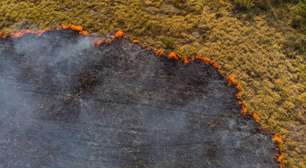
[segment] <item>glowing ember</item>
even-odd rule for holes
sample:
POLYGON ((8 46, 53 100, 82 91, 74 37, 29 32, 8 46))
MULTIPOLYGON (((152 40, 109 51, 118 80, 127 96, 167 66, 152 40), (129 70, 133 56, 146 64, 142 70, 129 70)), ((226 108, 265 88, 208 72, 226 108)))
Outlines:
MULTIPOLYGON (((277 154, 276 160, 282 165, 283 161, 284 163, 284 159, 285 159, 283 154, 282 153, 278 155, 277 154)), ((282 167, 281 165, 280 167, 282 167)))
POLYGON ((190 63, 190 59, 187 57, 183 57, 183 63, 185 64, 189 64, 190 63))
POLYGON ((227 82, 232 85, 236 85, 237 83, 236 76, 234 75, 229 75, 227 78, 227 82))
MULTIPOLYGON (((156 90, 164 94, 164 95, 160 97, 156 96, 151 99, 160 98, 163 100, 157 103, 165 103, 170 106, 174 105, 181 100, 186 104, 190 103, 190 107, 186 106, 186 108, 188 107, 189 113, 193 114, 193 110, 199 108, 196 106, 201 106, 200 104, 194 105, 192 104, 192 100, 186 101, 191 96, 186 94, 190 92, 190 87, 192 88, 202 82, 204 82, 203 86, 205 86, 205 82, 207 82, 207 79, 212 77, 215 75, 208 76, 204 79, 200 76, 194 77, 197 73, 201 73, 203 69, 200 71, 192 71, 192 68, 185 70, 181 69, 182 64, 172 64, 168 67, 164 67, 159 71, 163 72, 163 70, 168 69, 165 74, 161 75, 153 75, 158 77, 161 76, 166 77, 170 74, 169 79, 166 79, 166 83, 161 83, 161 86, 167 85, 167 81, 177 79, 172 76, 180 77, 182 74, 186 75, 185 71, 190 71, 196 74, 190 74, 179 79, 185 79, 172 82, 176 84, 174 85, 173 84, 165 91, 162 87, 156 90), (185 88, 186 86, 186 91, 179 94, 177 96, 169 97, 168 101, 168 96, 172 94, 177 93, 177 91, 171 92, 172 89, 176 89, 185 88), (184 86, 188 83, 196 82, 194 85, 184 86), (176 70, 182 73, 175 74, 176 70), (180 85, 183 80, 182 86, 178 87, 176 85, 180 85), (189 81, 184 84, 184 80, 189 81), (194 81, 200 80, 197 82, 194 81)), ((199 60, 206 64, 211 66, 200 65, 198 64, 193 65, 196 69, 198 65, 207 70, 207 68, 211 74, 212 71, 208 68, 213 68, 218 70, 222 67, 212 60, 206 57, 199 55, 195 56, 193 60, 185 56, 180 58, 174 50, 167 55, 169 60, 180 61, 184 64, 193 64, 195 60, 199 60)), ((236 92, 235 95, 237 100, 239 100, 240 108, 236 111, 239 115, 239 110, 241 110, 241 116, 248 116, 248 110, 247 105, 243 102, 242 97, 242 86, 237 80, 236 75, 230 75, 225 79, 230 85, 235 86, 231 89, 236 88, 236 92)), ((118 39, 124 38, 125 35, 123 31, 116 31, 113 36, 119 40, 113 39, 109 39, 95 38, 95 36, 90 36, 91 43, 97 48, 104 44, 110 44, 105 47, 109 47, 112 50, 117 51, 117 49, 113 49, 113 45, 110 45, 114 42, 116 46, 124 45, 125 42, 118 39)), ((99 78, 90 72, 84 71, 86 72, 82 73, 82 77, 79 81, 81 85, 79 89, 85 89, 89 90, 99 85, 99 78)), ((102 66, 98 64, 92 67, 100 67, 102 69, 101 67, 106 67, 110 68, 112 63, 121 67, 126 68, 126 63, 136 61, 122 61, 126 59, 126 58, 116 59, 116 56, 114 56, 102 60, 111 61, 102 66)), ((35 31, 29 30, 24 30, 11 34, 11 37, 16 37, 20 38, 27 34, 34 34, 39 36, 49 30, 47 29, 43 30, 39 30, 35 31)), ((76 25, 65 25, 61 27, 66 30, 71 30, 79 32, 79 35, 86 36, 90 34, 80 26, 76 25)), ((78 100, 79 96, 85 93, 94 93, 99 95, 99 92, 96 93, 94 92, 81 91, 77 89, 77 91, 80 91, 76 97, 64 97, 65 104, 78 100)), ((122 80, 116 84, 110 84, 109 87, 111 88, 115 87, 114 91, 124 89, 122 93, 126 93, 127 90, 130 91, 129 89, 121 88, 122 80), (121 87, 116 88, 118 83, 121 87)), ((157 56, 163 56, 165 52, 163 49, 153 49, 153 53, 157 56)), ((260 123, 261 119, 259 115, 255 111, 251 115, 256 123, 260 123)), ((282 139, 279 135, 275 134, 272 139, 277 144, 283 143, 282 139)), ((275 159, 282 164, 284 156, 280 153, 275 159)), ((194 94, 201 94, 205 95, 207 93, 198 91, 206 87, 199 87, 194 94)), ((94 53, 105 52, 102 56, 108 56, 108 52, 99 50, 94 53)), ((219 76, 221 75, 217 73, 215 74, 218 78, 220 77, 219 82, 225 80, 219 76)), ((131 73, 125 70, 118 74, 121 75, 127 73, 131 73)), ((162 59, 158 61, 163 63, 166 59, 157 57, 157 59, 162 59)), ((211 116, 205 114, 203 118, 208 117, 205 121, 211 118, 211 116)), ((140 42, 137 38, 132 41, 137 44, 140 42)), ((130 76, 128 75, 126 76, 122 76, 121 79, 125 79, 130 76)), ((211 105, 206 107, 201 108, 202 110, 215 104, 210 104, 211 105)), ((206 112, 214 111, 216 110, 212 108, 206 112)), ((224 109, 230 109, 235 108, 232 106, 224 109)), ((118 72, 113 71, 110 76, 118 72)), ((136 71, 133 71, 133 75, 130 75, 131 76, 135 75, 136 71)), ((152 85, 144 85, 144 87, 148 87, 152 85)), ((140 76, 145 74, 139 72, 140 76)), ((93 57, 94 60, 100 57, 93 57)), ((184 66, 185 68, 192 67, 190 66, 184 66)), ((97 73, 98 70, 94 70, 93 72, 97 73)), ((136 158, 140 157, 132 154, 136 158)), ((129 69, 133 69, 134 65, 133 67, 129 67, 129 69)), ((122 51, 114 52, 115 53, 119 53, 122 51)), ((135 79, 131 80, 131 81, 135 82, 135 79)), ((113 95, 119 94, 120 96, 121 92, 113 95)), ((140 60, 144 57, 139 57, 140 60)), ((156 58, 151 58, 155 61, 156 58)), ((6 36, 1 34, 0 34, 0 36, 6 36)), ((132 84, 126 86, 133 86, 132 84)), ((226 86, 225 83, 222 87, 226 86)), ((174 125, 173 124, 166 124, 168 125, 174 125)), ((76 81, 71 83, 77 83, 76 81)), ((103 89, 107 91, 109 89, 103 89)), ((217 105, 215 108, 219 108, 217 105)), ((201 124, 200 120, 198 124, 201 124)), ((79 46, 75 48, 80 48, 79 46)), ((126 46, 125 49, 129 47, 126 46)), ((152 72, 151 70, 147 72, 152 72)), ((165 80, 161 78, 160 80, 165 80)), ((105 87, 101 85, 100 87, 105 87)), ((225 103, 221 105, 226 105, 225 103)), ((44 105, 47 107, 49 105, 44 105)), ((99 107, 95 109, 100 109, 99 107)), ((160 66, 164 66, 163 64, 160 66)), ((205 104, 206 102, 202 102, 205 104)), ((159 121, 160 119, 156 120, 159 121)), ((138 84, 141 85, 141 83, 138 84)), ((173 107, 176 108, 176 106, 173 107)))
POLYGON ((206 64, 210 65, 212 62, 209 58, 206 57, 201 55, 198 55, 194 58, 197 60, 199 60, 205 63, 206 64))
POLYGON ((89 35, 89 33, 83 29, 83 27, 79 25, 62 25, 62 29, 69 30, 73 30, 79 32, 79 33, 81 36, 85 36, 89 35))
POLYGON ((253 111, 252 116, 256 123, 260 123, 261 120, 259 116, 255 111, 254 113, 253 111))
POLYGON ((124 32, 122 30, 118 30, 120 31, 115 32, 115 37, 118 38, 123 38, 124 36, 124 32))
POLYGON ((168 57, 170 60, 174 60, 178 61, 179 59, 178 55, 174 52, 170 52, 168 55, 168 57))
POLYGON ((272 139, 275 143, 279 144, 283 143, 283 141, 280 135, 278 134, 274 134, 272 138, 272 139))
POLYGON ((216 70, 217 68, 217 70, 221 68, 221 67, 218 63, 214 62, 211 63, 211 64, 216 70))
POLYGON ((241 105, 241 114, 242 116, 246 116, 248 113, 248 109, 245 103, 242 102, 241 105))
POLYGON ((236 82, 236 86, 237 92, 242 92, 243 91, 242 86, 240 83, 236 82))
POLYGON ((235 96, 236 96, 237 100, 242 101, 242 93, 240 92, 236 93, 235 96))

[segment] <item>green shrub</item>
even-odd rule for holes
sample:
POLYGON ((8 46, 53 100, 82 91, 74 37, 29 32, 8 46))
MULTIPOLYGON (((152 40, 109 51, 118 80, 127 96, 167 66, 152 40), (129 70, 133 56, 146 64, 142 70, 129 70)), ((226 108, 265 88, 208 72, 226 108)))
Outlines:
POLYGON ((253 7, 254 5, 254 0, 234 0, 234 2, 237 8, 240 9, 249 9, 253 7))

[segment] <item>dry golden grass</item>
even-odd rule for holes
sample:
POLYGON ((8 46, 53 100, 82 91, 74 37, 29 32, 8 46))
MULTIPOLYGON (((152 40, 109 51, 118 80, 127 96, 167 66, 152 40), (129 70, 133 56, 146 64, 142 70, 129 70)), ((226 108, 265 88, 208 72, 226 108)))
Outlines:
MULTIPOLYGON (((256 112, 256 116, 262 127, 271 129, 281 135, 284 141, 280 146, 283 153, 282 157, 287 167, 295 167, 300 168, 306 165, 306 119, 305 115, 306 103, 306 78, 305 53, 289 49, 290 57, 288 55, 287 44, 287 35, 296 33, 288 27, 288 32, 281 31, 277 26, 283 26, 287 28, 284 24, 275 22, 272 26, 266 14, 258 14, 251 17, 233 14, 233 5, 226 1, 190 0, 136 0, 132 1, 120 0, 115 1, 99 0, 86 1, 70 0, 2 0, 0 6, 0 31, 12 31, 24 28, 42 28, 64 24, 72 24, 81 25, 91 32, 103 34, 121 29, 125 31, 128 38, 135 39, 143 45, 160 48, 175 50, 179 55, 188 56, 200 53, 218 62, 222 66, 221 71, 227 74, 235 74, 242 85, 243 92, 242 97, 247 104, 250 113, 256 112)), ((157 50, 158 54, 164 50, 157 50)))

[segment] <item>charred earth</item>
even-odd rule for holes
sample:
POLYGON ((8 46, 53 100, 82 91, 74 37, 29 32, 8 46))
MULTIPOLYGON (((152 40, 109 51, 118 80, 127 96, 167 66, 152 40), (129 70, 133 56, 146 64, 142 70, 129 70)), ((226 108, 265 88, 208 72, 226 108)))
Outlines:
POLYGON ((19 168, 71 168, 179 168, 210 168, 217 167, 250 168, 279 167, 273 158, 277 152, 270 135, 262 133, 253 120, 240 117, 240 106, 235 98, 235 88, 228 85, 225 79, 215 70, 210 66, 198 61, 194 61, 186 65, 180 62, 170 60, 165 57, 159 57, 124 39, 115 40, 112 44, 96 47, 92 45, 90 37, 82 37, 77 32, 69 30, 45 32, 42 36, 28 35, 18 38, 8 38, 0 40, 0 167, 19 168))

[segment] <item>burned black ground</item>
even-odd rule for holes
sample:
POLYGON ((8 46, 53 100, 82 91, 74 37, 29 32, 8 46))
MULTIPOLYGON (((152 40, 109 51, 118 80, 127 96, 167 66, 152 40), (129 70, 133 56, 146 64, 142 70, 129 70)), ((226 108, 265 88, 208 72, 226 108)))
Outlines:
POLYGON ((31 167, 65 168, 69 167, 110 168, 158 168, 162 168, 247 167, 278 167, 274 159, 276 152, 275 146, 272 142, 270 135, 264 135, 251 119, 245 119, 240 116, 240 107, 234 96, 235 89, 227 85, 226 81, 212 67, 196 61, 187 65, 156 56, 140 47, 125 40, 117 40, 110 45, 105 45, 98 48, 92 47, 90 37, 80 37, 75 31, 49 31, 40 37, 29 35, 15 39, 4 39, 0 41, 0 110, 0 167, 20 168, 31 167))

